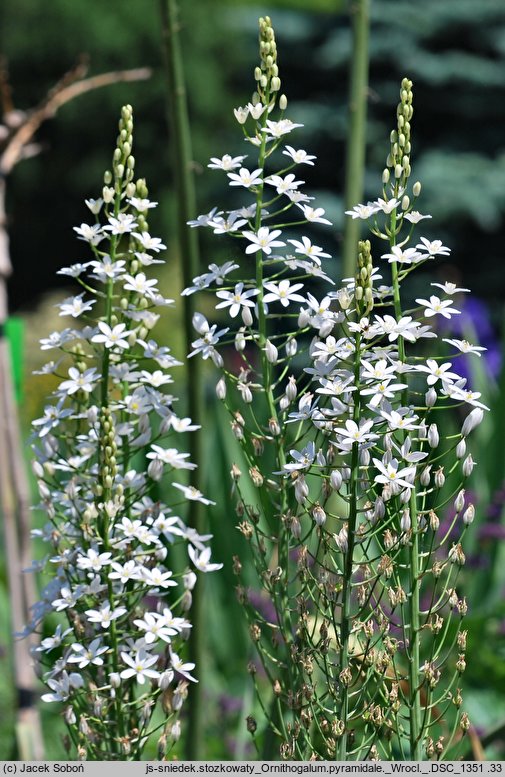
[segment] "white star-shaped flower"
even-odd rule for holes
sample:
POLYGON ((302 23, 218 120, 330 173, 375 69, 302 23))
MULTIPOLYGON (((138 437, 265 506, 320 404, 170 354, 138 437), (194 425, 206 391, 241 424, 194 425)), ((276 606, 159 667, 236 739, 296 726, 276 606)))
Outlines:
POLYGON ((316 157, 312 155, 308 155, 306 151, 302 149, 295 150, 292 146, 286 145, 285 149, 282 153, 290 157, 295 163, 300 164, 306 164, 314 166, 314 162, 312 160, 316 159, 316 157))
POLYGON ((290 302, 299 302, 306 303, 306 299, 296 292, 303 288, 303 283, 298 283, 291 285, 289 280, 284 279, 277 283, 270 281, 264 281, 264 287, 269 292, 263 296, 263 301, 266 305, 271 302, 280 302, 283 307, 287 307, 290 302))
POLYGON ((473 353, 480 357, 482 351, 486 351, 487 348, 470 344, 468 341, 464 340, 443 338, 443 341, 455 347, 462 353, 466 354, 473 353))
POLYGON ((210 563, 211 552, 211 548, 205 548, 199 555, 194 547, 190 545, 188 547, 188 554, 195 567, 203 573, 217 570, 223 567, 222 563, 210 563))
POLYGON ((431 317, 438 314, 447 319, 451 318, 452 314, 460 314, 459 310, 450 307, 453 303, 453 299, 441 301, 439 297, 431 295, 429 300, 423 299, 416 299, 415 301, 420 305, 425 306, 424 315, 427 317, 431 317))
POLYGON ((96 301, 94 300, 83 301, 83 293, 74 297, 70 297, 66 299, 59 305, 60 311, 59 316, 71 316, 75 318, 79 317, 83 313, 91 310, 96 301))
POLYGON ((415 367, 415 371, 427 373, 427 385, 432 386, 439 380, 451 383, 455 380, 459 379, 460 376, 455 373, 450 372, 450 368, 452 367, 452 363, 447 363, 439 364, 435 359, 428 359, 425 365, 418 365, 415 367))
POLYGON ((150 668, 158 662, 158 655, 154 656, 141 649, 133 656, 125 652, 121 652, 122 661, 129 667, 120 673, 121 678, 126 679, 135 677, 138 683, 143 685, 147 678, 156 679, 160 676, 159 672, 150 668))
POLYGON ((216 292, 216 296, 223 301, 216 304, 216 309, 221 309, 229 306, 229 313, 232 318, 235 318, 243 307, 254 308, 255 302, 250 298, 260 293, 257 289, 249 289, 244 291, 244 284, 241 282, 236 284, 233 291, 222 290, 216 292))
POLYGON ((416 245, 417 249, 426 253, 431 256, 440 255, 445 256, 450 255, 451 249, 443 245, 441 240, 428 241, 426 238, 422 237, 420 239, 420 243, 416 245))
POLYGON ((245 254, 249 254, 261 250, 267 255, 271 254, 272 248, 285 246, 284 242, 276 239, 282 233, 280 229, 274 230, 271 233, 268 227, 260 227, 257 233, 246 231, 242 232, 242 236, 247 239, 250 243, 245 250, 245 254))
POLYGON ((108 349, 115 347, 123 349, 129 349, 129 343, 125 338, 131 334, 131 331, 126 330, 126 323, 121 323, 111 327, 105 322, 99 320, 98 325, 99 333, 94 335, 91 339, 91 342, 101 343, 108 349))
POLYGON ((261 169, 257 169, 250 171, 246 168, 240 168, 239 173, 228 173, 228 177, 230 180, 230 186, 243 186, 248 189, 254 186, 259 185, 262 181, 261 175, 262 171, 261 169))
POLYGON ((310 258, 319 264, 321 258, 331 258, 330 254, 324 252, 321 246, 313 245, 308 237, 302 235, 301 242, 294 239, 288 239, 288 242, 295 246, 295 253, 301 254, 310 258))
POLYGON ((425 256, 412 248, 408 248, 404 249, 398 246, 393 246, 390 253, 383 254, 380 258, 387 259, 389 263, 396 262, 400 264, 412 264, 425 256))
POLYGON ((319 223, 324 224, 331 225, 331 221, 325 218, 324 219, 325 210, 322 208, 312 208, 311 206, 302 204, 298 206, 302 211, 306 220, 313 223, 319 223))
POLYGON ((152 237, 147 231, 143 231, 140 233, 132 233, 134 237, 136 237, 146 251, 150 250, 156 252, 166 249, 166 245, 163 244, 160 238, 152 237))

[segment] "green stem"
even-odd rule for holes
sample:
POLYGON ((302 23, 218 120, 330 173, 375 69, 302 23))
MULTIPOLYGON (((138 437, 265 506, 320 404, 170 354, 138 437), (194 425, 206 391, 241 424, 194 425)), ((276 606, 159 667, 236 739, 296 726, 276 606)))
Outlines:
MULTIPOLYGON (((280 425, 274 395, 272 381, 272 366, 268 360, 265 348, 267 340, 267 323, 263 301, 263 253, 260 249, 255 255, 256 265, 256 288, 260 291, 257 297, 258 317, 258 345, 260 352, 262 379, 267 407, 268 419, 280 425)), ((285 574, 286 585, 280 591, 281 607, 276 606, 283 635, 288 645, 291 640, 292 629, 288 588, 287 583, 289 579, 289 535, 287 529, 279 528, 278 555, 279 564, 285 574)), ((280 698, 273 697, 269 715, 270 725, 265 735, 262 750, 262 760, 271 760, 275 755, 275 729, 283 729, 284 724, 280 698)), ((263 195, 263 181, 256 190, 256 209, 254 226, 256 234, 262 225, 263 195)), ((282 433, 273 439, 276 447, 276 467, 282 470, 287 462, 283 443, 284 437, 282 433)), ((267 133, 261 132, 262 139, 259 149, 257 166, 262 172, 263 179, 266 159, 267 133)), ((293 690, 293 682, 291 676, 291 665, 288 658, 287 668, 282 670, 280 680, 283 691, 293 690)), ((282 516, 287 511, 287 495, 284 481, 282 479, 279 509, 282 516)), ((262 116, 262 125, 266 128, 267 110, 262 116)), ((265 99, 267 105, 271 96, 267 92, 265 99)), ((282 523, 278 522, 280 528, 282 523)))
MULTIPOLYGON (((369 0, 351 0, 350 13, 352 19, 353 43, 350 76, 349 118, 345 168, 345 189, 344 198, 346 211, 361 201, 363 196, 366 140, 366 123, 369 53, 368 43, 369 25, 369 0)), ((355 249, 360 236, 361 219, 346 218, 344 226, 343 249, 343 277, 353 276, 355 267, 355 249)))
MULTIPOLYGON (((191 170, 192 157, 191 142, 183 64, 179 38, 179 23, 177 17, 177 5, 175 0, 160 0, 162 34, 168 86, 167 104, 172 134, 172 154, 178 205, 178 230, 179 250, 184 286, 191 286, 192 278, 198 275, 200 264, 196 231, 188 229, 187 222, 196 215, 196 202, 194 182, 191 170)), ((200 682, 191 688, 191 702, 188 706, 188 735, 185 746, 185 759, 190 760, 202 760, 204 756, 204 711, 203 707, 204 647, 204 632, 203 585, 201 576, 193 591, 192 618, 193 627, 189 641, 190 660, 197 665, 200 682)), ((199 358, 187 361, 188 411, 194 423, 200 423, 203 417, 203 402, 201 364, 199 358)), ((190 434, 189 439, 189 451, 192 461, 200 466, 189 474, 190 484, 199 490, 203 479, 202 467, 203 459, 200 434, 190 434)), ((184 297, 183 315, 186 352, 189 352, 193 337, 192 320, 194 312, 193 296, 184 297)), ((204 514, 201 502, 191 501, 189 511, 188 524, 200 534, 204 532, 204 514)))
MULTIPOLYGON (((418 529, 416 487, 412 489, 409 506, 412 530, 412 537, 409 547, 409 592, 408 596, 409 606, 409 686, 410 756, 411 760, 422 760, 421 756, 422 716, 421 711, 420 678, 420 587, 419 560, 419 533, 418 529)), ((393 293, 395 315, 398 321, 402 315, 402 311, 397 262, 392 262, 392 271, 393 293)), ((396 245, 396 210, 391 213, 391 233, 390 246, 396 245)), ((398 354, 401 362, 405 361, 405 345, 403 337, 398 337, 398 354)), ((405 407, 408 402, 407 389, 403 393, 402 403, 405 407)))
MULTIPOLYGON (((355 540, 358 512, 359 448, 358 443, 353 443, 351 463, 350 497, 348 527, 348 547, 345 557, 343 577, 341 618, 340 627, 340 670, 342 671, 349 668, 349 641, 351 630, 351 609, 352 575, 355 540)), ((349 702, 348 685, 344 683, 341 690, 341 704, 340 717, 344 724, 344 730, 338 744, 338 760, 347 761, 347 741, 348 731, 347 722, 349 711, 349 702)), ((360 347, 361 335, 358 331, 355 340, 355 363, 354 367, 355 385, 359 386, 361 360, 360 347)), ((359 424, 360 410, 360 399, 359 388, 356 393, 353 415, 354 422, 359 424)))

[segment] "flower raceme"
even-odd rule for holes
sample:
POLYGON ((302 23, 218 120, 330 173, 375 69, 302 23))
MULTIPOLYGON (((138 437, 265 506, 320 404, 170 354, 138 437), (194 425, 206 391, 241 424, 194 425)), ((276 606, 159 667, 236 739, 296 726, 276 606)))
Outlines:
MULTIPOLYGON (((195 313, 196 338, 190 357, 210 358, 222 373, 215 390, 230 412, 231 429, 242 450, 242 462, 231 469, 240 532, 248 540, 261 594, 239 585, 238 593, 266 679, 256 678, 257 666, 250 665, 265 715, 283 758, 393 759, 399 751, 414 760, 447 754, 454 738, 436 738, 435 710, 452 706, 460 732, 468 728, 457 683, 464 663, 441 658, 450 620, 456 616, 460 654, 464 654, 464 633, 458 627, 467 605, 455 588, 457 573, 465 561, 459 543, 447 548, 451 532, 441 532, 439 514, 452 492, 459 493, 474 464, 466 454, 466 438, 482 419, 483 405, 455 370, 458 353, 479 353, 478 346, 446 340, 458 352, 433 354, 437 320, 458 315, 456 295, 468 292, 451 284, 432 284, 443 291, 417 300, 415 309, 404 309, 401 288, 412 271, 451 252, 438 240, 422 236, 410 247, 413 232, 432 218, 414 210, 422 185, 410 185, 412 83, 404 78, 380 198, 346 212, 349 217, 367 220, 375 240, 388 244, 375 268, 369 240, 359 243, 356 275, 334 290, 333 271, 321 268, 330 255, 312 242, 312 229, 330 224, 321 208, 314 207, 295 168, 316 159, 286 142, 298 125, 283 116, 288 102, 280 91, 275 35, 269 17, 260 20, 260 64, 255 70, 256 89, 248 106, 233 111, 252 154, 211 158, 210 169, 227 172, 234 193, 245 195, 231 211, 215 209, 189 223, 236 241, 234 257, 217 275, 213 265, 183 293, 214 292, 219 323, 195 313), (445 439, 439 419, 446 412, 462 412, 471 408, 456 438, 445 439), (276 615, 264 616, 262 600, 271 602, 276 615), (229 348, 237 351, 238 359, 227 359, 229 348), (432 604, 421 610, 421 596, 432 604)), ((463 536, 474 508, 461 499, 453 522, 463 536)), ((247 728, 258 735, 264 730, 251 716, 247 728)), ((243 560, 234 558, 234 570, 240 578, 243 560)), ((263 749, 264 757, 275 756, 276 750, 263 749)))
MULTIPOLYGON (((131 107, 122 110, 112 172, 107 171, 101 199, 86 202, 97 223, 75 228, 78 238, 89 244, 91 260, 60 271, 79 282, 84 290, 60 304, 60 315, 73 325, 42 340, 42 349, 59 349, 61 359, 41 372, 54 374, 59 380, 53 403, 46 406, 43 417, 34 421, 35 472, 48 524, 33 533, 50 545, 46 561, 51 577, 34 608, 29 630, 40 630, 45 616, 57 612, 63 617, 37 649, 48 689, 43 701, 65 703, 64 716, 79 757, 94 760, 138 758, 158 725, 150 723, 159 699, 166 717, 165 731, 171 732, 196 667, 180 658, 192 624, 188 618, 196 575, 219 569, 223 565, 211 562, 208 540, 187 527, 180 515, 185 500, 211 501, 187 486, 181 472, 197 466, 179 446, 186 434, 200 429, 173 409, 177 398, 165 390, 173 382, 167 370, 178 365, 168 349, 151 338, 158 317, 157 308, 173 304, 159 293, 156 279, 147 277, 147 268, 162 261, 153 257, 166 247, 148 232, 147 215, 157 204, 149 200, 144 180, 134 181, 131 107), (175 567, 174 545, 186 547, 184 562, 175 567), (177 502, 177 513, 169 505, 177 502), (166 480, 173 485, 156 485, 166 480)), ((157 731, 168 748, 172 739, 157 731)))

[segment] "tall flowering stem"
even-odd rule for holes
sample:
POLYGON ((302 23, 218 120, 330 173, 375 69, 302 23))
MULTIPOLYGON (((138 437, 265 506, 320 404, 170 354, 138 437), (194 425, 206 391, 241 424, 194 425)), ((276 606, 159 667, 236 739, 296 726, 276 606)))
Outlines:
POLYGON ((163 262, 157 256, 166 246, 148 232, 147 213, 158 204, 149 200, 145 180, 134 178, 132 108, 126 105, 122 110, 112 170, 105 173, 101 198, 85 201, 96 222, 75 227, 76 235, 88 245, 93 258, 59 271, 80 284, 83 291, 60 304, 60 314, 72 324, 40 341, 43 350, 57 350, 59 358, 46 364, 41 373, 55 375, 60 382, 41 418, 34 421, 34 470, 48 524, 33 533, 49 545, 47 557, 33 568, 47 568, 51 575, 26 630, 41 631, 46 615, 54 615, 39 647, 40 670, 48 689, 42 701, 61 704, 68 729, 67 749, 82 760, 137 760, 154 737, 160 759, 166 757, 181 734, 179 717, 196 664, 183 658, 192 625, 188 618, 197 572, 209 572, 222 566, 210 562, 210 550, 196 530, 187 526, 180 514, 191 502, 210 503, 201 493, 184 481, 184 473, 195 469, 189 453, 180 452, 178 440, 199 429, 190 419, 178 416, 173 406, 177 398, 165 390, 173 382, 168 370, 178 365, 167 347, 158 345, 151 334, 160 316, 156 308, 173 304, 158 292, 156 278, 148 278, 147 268, 163 262), (183 556, 174 550, 176 543, 184 546, 183 556), (164 714, 154 715, 158 706, 164 714))
MULTIPOLYGON (((245 190, 249 199, 227 210, 215 209, 189 223, 230 237, 237 245, 231 260, 195 278, 184 294, 213 290, 216 310, 226 312, 230 321, 210 323, 200 312, 193 317, 197 334, 191 355, 211 359, 222 372, 215 390, 230 412, 231 428, 242 449, 246 469, 234 463, 231 472, 240 532, 248 539, 257 579, 252 584, 244 560, 234 557, 237 587, 258 659, 248 663, 259 697, 263 720, 251 714, 246 722, 265 758, 273 740, 282 758, 401 759, 443 756, 468 727, 457 682, 465 667, 466 632, 459 626, 467 605, 456 589, 456 576, 465 559, 460 540, 475 511, 466 499, 463 485, 474 465, 466 449, 467 436, 483 417, 483 406, 442 355, 427 356, 421 345, 437 338, 433 317, 458 315, 452 300, 433 295, 405 310, 401 289, 412 270, 450 252, 441 242, 421 237, 414 247, 407 247, 417 223, 427 218, 412 208, 421 189, 417 182, 409 195, 412 84, 405 79, 383 182, 382 198, 348 210, 348 216, 368 221, 375 242, 386 241, 387 249, 381 256, 383 270, 374 266, 371 241, 359 242, 356 271, 338 290, 322 265, 330 256, 296 228, 329 224, 321 208, 314 208, 292 168, 314 163, 314 157, 286 143, 286 136, 299 127, 283 115, 288 101, 281 95, 274 30, 268 17, 260 20, 260 64, 255 70, 256 89, 249 104, 234 113, 257 157, 247 168, 244 155, 213 157, 209 167, 226 172, 234 192, 245 190), (471 407, 458 435, 445 439, 437 418, 471 407), (454 514, 447 525, 442 512, 452 503, 454 514), (451 655, 454 643, 460 648, 457 660, 451 655)), ((444 345, 466 353, 480 351, 464 341, 447 340, 444 345)), ((467 291, 439 283, 445 295, 467 291)))

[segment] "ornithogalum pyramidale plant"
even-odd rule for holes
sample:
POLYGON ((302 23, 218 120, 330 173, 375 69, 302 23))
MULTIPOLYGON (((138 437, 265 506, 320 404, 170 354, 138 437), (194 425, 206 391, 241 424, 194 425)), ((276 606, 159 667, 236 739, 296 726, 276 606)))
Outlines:
POLYGON ((176 398, 166 390, 173 381, 167 371, 178 364, 166 346, 159 346, 151 334, 159 318, 157 307, 173 304, 158 292, 156 278, 147 275, 165 246, 148 232, 147 213, 158 204, 149 200, 145 180, 134 180, 135 161, 132 152, 133 111, 129 105, 122 109, 112 171, 105 174, 102 197, 85 201, 96 221, 74 229, 92 252, 89 261, 59 271, 80 283, 83 291, 60 304, 60 315, 72 324, 40 341, 44 350, 56 349, 60 357, 41 370, 61 379, 41 418, 34 421, 34 468, 48 524, 35 534, 50 546, 41 565, 52 575, 33 611, 32 630, 41 630, 45 617, 54 613, 38 649, 41 675, 49 690, 41 699, 60 704, 68 730, 68 752, 87 760, 137 760, 153 738, 162 759, 180 735, 179 713, 198 669, 184 658, 195 573, 208 572, 222 566, 210 562, 209 536, 201 537, 185 525, 181 512, 188 500, 210 501, 185 483, 183 472, 196 466, 180 448, 180 441, 198 428, 174 409, 176 398))
MULTIPOLYGON (((285 116, 286 98, 281 95, 274 33, 269 17, 260 20, 260 65, 255 69, 256 90, 248 106, 234 110, 253 157, 246 166, 245 155, 213 158, 209 167, 226 172, 234 192, 247 195, 227 210, 215 209, 191 223, 235 239, 234 260, 208 269, 185 293, 215 289, 215 308, 228 314, 229 322, 210 322, 200 313, 193 318, 198 335, 191 354, 211 358, 222 372, 216 393, 230 411, 232 432, 240 443, 246 467, 232 466, 239 529, 249 542, 257 582, 252 586, 240 579, 250 560, 235 558, 234 567, 240 582, 237 589, 262 668, 252 661, 248 664, 261 700, 262 719, 250 715, 248 725, 264 757, 279 754, 284 758, 393 759, 444 758, 468 726, 458 681, 465 667, 465 631, 459 626, 468 606, 455 585, 465 558, 460 541, 475 512, 462 487, 474 464, 466 449, 468 435, 483 417, 483 407, 437 346, 436 320, 458 314, 451 295, 465 293, 450 283, 435 283, 435 291, 406 310, 400 286, 414 269, 450 252, 440 241, 412 235, 425 217, 413 209, 421 190, 419 182, 410 187, 412 84, 404 79, 380 199, 349 211, 350 217, 368 219, 374 237, 388 244, 375 268, 369 240, 358 244, 356 275, 339 290, 331 290, 331 269, 321 269, 329 255, 298 227, 330 224, 323 213, 300 188, 303 165, 314 165, 314 157, 285 141, 299 125, 285 116), (459 406, 470 409, 459 434, 446 440, 439 420, 459 406), (454 502, 454 516, 450 528, 441 522, 442 512, 454 502)), ((449 339, 446 343, 460 353, 480 352, 467 343, 449 339)))

